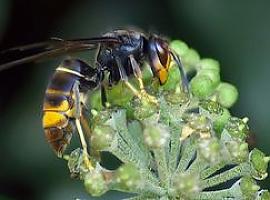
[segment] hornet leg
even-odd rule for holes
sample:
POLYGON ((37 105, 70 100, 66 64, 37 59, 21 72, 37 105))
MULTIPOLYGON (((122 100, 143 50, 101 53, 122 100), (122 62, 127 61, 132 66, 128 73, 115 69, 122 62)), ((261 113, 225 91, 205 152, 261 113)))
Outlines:
POLYGON ((101 101, 102 105, 104 108, 109 107, 109 103, 107 99, 106 91, 104 83, 101 83, 101 101))
POLYGON ((134 73, 139 82, 140 87, 140 91, 138 91, 133 85, 132 86, 128 80, 128 78, 124 69, 118 58, 117 60, 116 58, 119 69, 121 80, 123 80, 125 84, 135 95, 136 96, 140 99, 146 99, 150 102, 156 104, 158 104, 158 100, 153 96, 150 95, 145 91, 142 79, 142 76, 141 71, 138 64, 134 58, 133 57, 133 61, 131 58, 131 64, 134 71, 134 73))
MULTIPOLYGON (((90 122, 89 118, 90 120, 90 114, 91 116, 90 112, 85 105, 85 104, 82 103, 81 108, 82 108, 81 112, 82 111, 80 118, 80 123, 82 127, 84 134, 87 138, 91 138, 92 136, 92 131, 90 127, 89 126, 90 122)), ((88 146, 91 150, 90 153, 90 155, 94 157, 96 161, 97 159, 99 162, 101 158, 100 154, 100 151, 94 150, 96 149, 91 149, 91 142, 90 143, 90 148, 88 144, 88 146)))
POLYGON ((93 169, 93 167, 90 160, 88 156, 89 156, 87 148, 87 143, 84 136, 83 131, 81 124, 81 120, 80 122, 82 112, 81 107, 80 95, 79 90, 79 84, 80 83, 76 82, 73 87, 73 91, 75 103, 75 112, 74 114, 75 118, 75 122, 79 135, 81 143, 83 150, 83 158, 85 163, 88 167, 88 169, 93 169))
POLYGON ((135 76, 139 82, 140 92, 141 96, 144 96, 149 99, 149 101, 154 103, 156 104, 158 103, 156 98, 155 97, 148 94, 147 93, 145 89, 144 84, 142 78, 142 73, 138 63, 135 59, 133 55, 130 55, 129 57, 132 68, 135 76))
POLYGON ((189 85, 187 77, 185 71, 184 73, 183 65, 179 56, 176 56, 178 55, 172 52, 171 53, 171 54, 173 58, 173 59, 176 63, 179 69, 181 78, 181 89, 184 93, 188 95, 189 98, 190 93, 189 89, 189 85))

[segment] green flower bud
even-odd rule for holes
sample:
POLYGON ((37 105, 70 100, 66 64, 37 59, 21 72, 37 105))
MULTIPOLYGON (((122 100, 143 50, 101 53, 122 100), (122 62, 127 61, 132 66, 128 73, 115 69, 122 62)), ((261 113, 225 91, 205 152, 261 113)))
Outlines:
POLYGON ((219 136, 222 132, 225 126, 229 120, 231 116, 229 110, 225 108, 224 107, 222 114, 215 118, 213 125, 214 125, 214 129, 219 136))
POLYGON ((205 115, 213 120, 213 127, 218 136, 220 136, 223 129, 231 116, 229 111, 228 110, 228 109, 222 107, 218 102, 210 100, 204 100, 200 102, 200 109, 201 107, 200 113, 205 115))
POLYGON ((77 150, 72 151, 68 158, 68 167, 70 171, 71 175, 71 177, 77 177, 80 173, 80 167, 82 163, 83 159, 82 161, 82 150, 79 148, 75 149, 77 150))
POLYGON ((87 192, 93 196, 100 196, 107 192, 108 190, 108 186, 100 170, 95 169, 87 173, 84 179, 84 185, 86 189, 87 192))
POLYGON ((110 147, 112 141, 114 136, 114 131, 111 126, 105 125, 101 126, 96 126, 92 132, 91 141, 91 147, 92 149, 100 151, 100 150, 104 150, 109 147, 110 147))
POLYGON ((220 75, 218 71, 216 70, 207 69, 203 69, 199 71, 198 70, 197 76, 206 76, 210 78, 210 81, 211 79, 215 87, 219 85, 220 81, 220 75))
POLYGON ((262 180, 266 178, 268 174, 267 173, 268 164, 270 160, 270 157, 266 157, 264 153, 256 148, 252 150, 249 155, 249 160, 251 164, 252 168, 252 175, 255 179, 260 180, 262 180))
POLYGON ((225 127, 229 133, 233 138, 237 138, 243 141, 243 139, 244 141, 249 133, 249 128, 247 124, 247 118, 241 119, 235 117, 231 117, 225 127))
POLYGON ((200 57, 198 53, 194 49, 190 49, 185 43, 179 40, 175 40, 170 43, 170 48, 178 54, 181 58, 184 65, 185 71, 189 71, 194 70, 196 66, 199 62, 200 61, 200 57))
POLYGON ((93 124, 95 126, 99 126, 99 125, 101 126, 107 123, 110 118, 111 118, 111 114, 110 110, 108 110, 97 112, 97 111, 92 109, 91 112, 92 116, 93 114, 93 120, 92 118, 91 124, 93 124))
POLYGON ((183 56, 186 54, 189 48, 187 45, 187 44, 180 40, 175 40, 171 42, 169 46, 170 46, 171 49, 175 51, 178 55, 182 57, 183 56))
POLYGON ((222 107, 218 102, 210 100, 202 100, 199 105, 205 110, 209 112, 209 114, 214 114, 219 115, 223 114, 223 109, 222 107))
POLYGON ((137 98, 132 101, 132 107, 137 109, 133 110, 133 115, 136 119, 143 120, 151 116, 155 113, 157 112, 157 105, 150 102, 146 99, 143 99, 141 100, 137 98))
POLYGON ((188 71, 191 71, 195 69, 198 64, 200 60, 200 57, 197 51, 191 48, 185 53, 186 54, 181 57, 185 68, 187 72, 188 71))
POLYGON ((249 151, 248 150, 248 144, 244 142, 234 141, 236 140, 232 140, 225 143, 227 149, 230 155, 230 160, 234 163, 238 163, 245 162, 248 158, 249 151))
POLYGON ((200 115, 192 114, 189 119, 188 122, 189 125, 192 129, 203 132, 209 132, 211 128, 210 122, 208 118, 202 115, 200 115))
POLYGON ((194 173, 188 173, 183 172, 173 177, 173 188, 180 198, 181 197, 187 197, 190 199, 194 195, 201 191, 200 181, 199 179, 199 175, 194 173))
POLYGON ((261 190, 259 191, 258 191, 257 195, 256 200, 270 200, 270 194, 268 190, 261 190))
POLYGON ((198 97, 200 99, 205 99, 211 95, 214 91, 215 87, 215 83, 209 78, 209 76, 204 75, 200 76, 198 75, 193 78, 190 83, 191 88, 191 92, 192 92, 194 96, 198 97))
POLYGON ((130 191, 140 187, 141 185, 141 176, 139 170, 132 164, 125 164, 123 165, 117 169, 114 179, 118 186, 123 190, 130 191))
POLYGON ((162 93, 164 96, 166 101, 172 104, 177 105, 186 103, 190 100, 189 99, 186 93, 183 93, 180 88, 180 85, 178 82, 179 85, 177 86, 176 87, 174 91, 165 91, 162 93))
POLYGON ((120 81, 117 85, 115 85, 110 89, 106 90, 107 98, 108 102, 109 102, 113 105, 124 106, 130 102, 134 95, 130 89, 125 86, 125 84, 122 84, 124 83, 120 81))
POLYGON ((244 177, 240 179, 240 188, 242 193, 245 198, 246 196, 246 199, 255 199, 256 192, 260 189, 260 188, 253 179, 252 179, 248 177, 244 177))
POLYGON ((227 83, 220 83, 218 87, 217 88, 217 99, 220 104, 225 107, 228 108, 232 107, 233 105, 236 101, 238 97, 238 92, 236 88, 236 87, 231 84, 227 83))
POLYGON ((210 134, 211 127, 209 119, 202 115, 192 114, 188 116, 187 116, 185 120, 187 121, 187 124, 183 126, 180 138, 180 142, 184 140, 192 134, 195 133, 197 133, 200 138, 207 138, 211 137, 211 132, 210 134))
POLYGON ((89 168, 84 161, 84 158, 82 149, 78 148, 74 150, 73 150, 69 156, 68 157, 68 167, 72 178, 78 178, 82 179, 89 170, 89 168))
POLYGON ((207 139, 203 139, 199 141, 198 146, 198 151, 202 158, 204 158, 206 161, 211 163, 212 164, 218 163, 219 162, 221 157, 220 153, 221 147, 217 139, 215 138, 209 138, 207 139))
POLYGON ((169 132, 161 125, 157 123, 153 123, 146 121, 148 122, 144 122, 145 127, 143 131, 144 141, 150 148, 160 148, 164 146, 169 137, 169 132))
POLYGON ((209 58, 203 58, 205 59, 201 59, 198 65, 198 71, 202 70, 206 70, 217 71, 219 74, 220 72, 220 66, 219 62, 213 59, 209 58))

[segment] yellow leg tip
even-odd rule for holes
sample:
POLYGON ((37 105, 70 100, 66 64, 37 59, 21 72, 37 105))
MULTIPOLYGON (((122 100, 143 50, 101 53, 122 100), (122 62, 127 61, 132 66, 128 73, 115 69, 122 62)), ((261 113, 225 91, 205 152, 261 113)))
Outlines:
POLYGON ((141 99, 145 99, 150 102, 155 104, 158 105, 158 101, 157 98, 149 94, 143 89, 143 91, 142 89, 138 95, 139 98, 141 99))

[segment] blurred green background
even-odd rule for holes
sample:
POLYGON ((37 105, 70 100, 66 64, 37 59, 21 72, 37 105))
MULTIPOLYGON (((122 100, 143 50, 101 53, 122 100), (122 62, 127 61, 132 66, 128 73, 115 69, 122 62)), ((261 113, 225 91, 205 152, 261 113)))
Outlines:
MULTIPOLYGON (((79 0, 75 1, 33 0, 18 1, 12 0, 0 0, 0 48, 4 49, 12 46, 45 40, 50 37, 76 38, 96 36, 114 28, 133 26, 138 27, 146 31, 155 31, 174 39, 182 39, 189 45, 197 50, 202 57, 209 57, 217 59, 221 63, 222 79, 236 85, 240 92, 239 100, 232 110, 233 114, 240 117, 249 116, 251 129, 255 136, 256 146, 269 155, 270 151, 270 78, 270 38, 270 11, 270 1, 264 0, 253 1, 247 0, 228 1, 224 0, 206 0, 202 1, 188 0, 143 0, 132 1, 120 0, 109 1, 103 0, 79 0)), ((49 77, 60 59, 40 64, 29 64, 17 67, 0 73, 0 196, 0 200, 21 200, 25 199, 56 200, 81 198, 82 199, 93 199, 85 193, 82 183, 78 181, 70 179, 67 167, 64 161, 57 159, 45 141, 41 124, 41 111, 44 91, 49 77)), ((110 192, 101 199, 120 199, 119 194, 115 192, 110 192)), ((263 188, 270 188, 269 178, 262 183, 263 188)))

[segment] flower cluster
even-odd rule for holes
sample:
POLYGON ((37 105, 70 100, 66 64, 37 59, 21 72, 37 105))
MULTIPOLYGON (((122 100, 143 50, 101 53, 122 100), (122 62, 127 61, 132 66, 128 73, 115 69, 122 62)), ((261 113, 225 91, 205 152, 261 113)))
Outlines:
MULTIPOLYGON (((105 108, 101 107, 100 99, 98 91, 91 94, 91 109, 90 126, 93 134, 87 139, 91 146, 91 153, 89 158, 94 165, 90 169, 84 162, 81 149, 73 150, 68 159, 68 166, 73 177, 77 177, 83 181, 87 192, 93 196, 100 196, 110 190, 116 190, 133 194, 129 199, 249 199, 270 199, 270 193, 266 190, 260 189, 256 181, 265 179, 270 158, 258 149, 250 150, 246 141, 249 136, 248 118, 238 118, 230 115, 229 108, 236 102, 238 95, 237 89, 232 85, 221 80, 219 63, 212 59, 201 59, 197 52, 181 41, 172 41, 170 46, 181 58, 187 74, 196 74, 190 80, 190 94, 182 93, 180 85, 181 81, 178 69, 173 63, 170 68, 168 81, 162 86, 153 78, 148 66, 143 69, 143 79, 148 93, 158 99, 158 105, 143 99, 139 99, 121 82, 107 91, 109 105, 105 108), (112 170, 101 160, 103 152, 109 152, 111 156, 117 157, 121 162, 119 167, 112 170)), ((138 86, 137 79, 129 80, 134 86, 138 86)))

